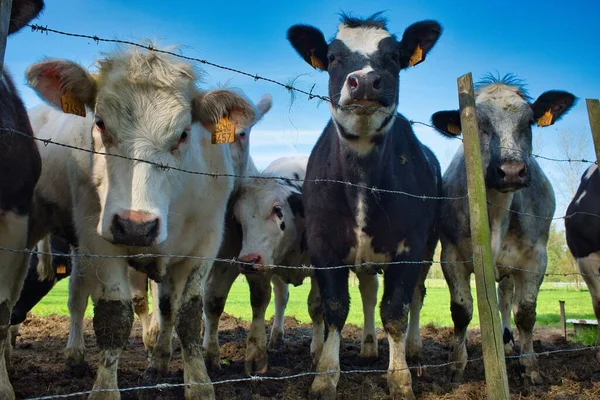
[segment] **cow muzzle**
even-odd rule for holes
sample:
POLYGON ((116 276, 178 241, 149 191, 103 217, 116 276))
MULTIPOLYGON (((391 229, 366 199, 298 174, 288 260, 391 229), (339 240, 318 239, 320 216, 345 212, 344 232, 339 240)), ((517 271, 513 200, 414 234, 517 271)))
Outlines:
POLYGON ((239 257, 238 261, 245 263, 240 265, 239 263, 240 273, 244 274, 255 273, 265 273, 269 268, 263 265, 264 261, 263 257, 259 254, 255 253, 249 253, 249 254, 239 257))
POLYGON ((152 214, 147 212, 137 211, 124 211, 114 215, 110 229, 113 236, 113 242, 116 244, 139 247, 144 247, 151 246, 155 241, 158 236, 160 227, 160 222, 159 218, 152 214))
POLYGON ((522 161, 503 161, 500 165, 493 169, 493 179, 495 182, 495 187, 502 192, 509 192, 518 190, 528 185, 529 183, 529 175, 526 163, 522 161))

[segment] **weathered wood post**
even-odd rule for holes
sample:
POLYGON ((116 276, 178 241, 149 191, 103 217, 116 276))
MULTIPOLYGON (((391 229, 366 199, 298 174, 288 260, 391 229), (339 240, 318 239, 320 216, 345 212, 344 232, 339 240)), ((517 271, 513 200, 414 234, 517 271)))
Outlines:
POLYGON ((0 72, 3 70, 3 66, 7 39, 10 21, 11 10, 12 6, 12 0, 0 0, 0 72))
POLYGON ((468 73, 458 78, 459 103, 466 167, 473 255, 473 262, 476 284, 477 300, 479 313, 484 361, 487 395, 489 399, 509 399, 509 391, 499 311, 495 283, 495 268, 492 254, 486 195, 477 120, 476 115, 472 74, 468 73))
POLYGON ((597 99, 586 99, 587 110, 594 143, 597 162, 600 164, 600 101, 597 99))
POLYGON ((561 327, 563 331, 563 335, 565 339, 567 339, 566 324, 565 302, 564 300, 559 300, 560 314, 561 327))

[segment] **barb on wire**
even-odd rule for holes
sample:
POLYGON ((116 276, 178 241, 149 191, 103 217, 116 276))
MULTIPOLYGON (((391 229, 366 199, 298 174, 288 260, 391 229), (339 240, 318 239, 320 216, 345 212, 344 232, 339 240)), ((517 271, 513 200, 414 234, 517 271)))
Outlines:
POLYGON ((114 157, 121 159, 153 165, 164 171, 176 171, 189 174, 205 176, 213 178, 228 177, 244 179, 278 180, 299 182, 328 183, 342 184, 348 186, 364 189, 373 193, 378 193, 397 194, 424 200, 455 200, 467 198, 467 194, 457 197, 433 196, 420 195, 398 190, 393 190, 378 188, 376 187, 339 180, 322 178, 312 179, 293 178, 280 176, 248 175, 213 173, 189 170, 143 159, 115 154, 97 151, 54 141, 51 139, 45 139, 34 137, 22 132, 9 128, 0 128, 0 129, 24 136, 31 139, 42 142, 46 146, 51 144, 92 154, 114 157))

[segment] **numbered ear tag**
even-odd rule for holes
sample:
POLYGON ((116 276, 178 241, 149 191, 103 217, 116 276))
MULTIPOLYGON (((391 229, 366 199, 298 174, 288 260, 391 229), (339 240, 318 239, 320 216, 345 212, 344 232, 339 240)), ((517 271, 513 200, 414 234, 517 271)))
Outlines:
POLYGON ((458 125, 457 125, 453 123, 449 123, 447 126, 447 131, 452 134, 456 135, 460 135, 461 131, 458 125))
POLYGON ((548 109, 537 121, 537 126, 539 127, 543 127, 547 126, 552 125, 553 116, 551 112, 551 109, 548 109))
POLYGON ((311 65, 315 68, 319 69, 324 70, 325 68, 322 62, 315 54, 315 49, 311 49, 311 55, 310 57, 311 65))
POLYGON ((212 135, 211 142, 213 144, 217 144, 230 143, 234 142, 235 138, 235 125, 229 121, 228 117, 225 116, 220 119, 216 125, 215 130, 212 135))
POLYGON ((84 117, 86 116, 86 112, 84 103, 73 96, 71 89, 67 89, 65 93, 61 97, 61 106, 64 113, 72 114, 84 117))
POLYGON ((409 62, 409 67, 413 67, 419 63, 423 60, 423 52, 419 44, 417 44, 417 46, 412 56, 410 57, 409 62))
POLYGON ((56 269, 56 273, 61 274, 65 274, 66 272, 66 266, 63 264, 59 264, 56 269))

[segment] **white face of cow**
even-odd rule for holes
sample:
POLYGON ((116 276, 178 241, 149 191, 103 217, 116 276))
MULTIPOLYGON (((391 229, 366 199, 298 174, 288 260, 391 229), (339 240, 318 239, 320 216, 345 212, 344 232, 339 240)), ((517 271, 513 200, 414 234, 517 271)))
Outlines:
POLYGON ((111 154, 115 157, 93 154, 93 179, 98 191, 101 209, 97 232, 105 239, 116 244, 131 246, 153 246, 164 242, 168 239, 169 219, 173 204, 183 196, 186 185, 199 183, 201 179, 214 179, 209 177, 199 177, 178 171, 159 168, 156 164, 197 171, 205 151, 210 144, 210 133, 219 119, 226 115, 239 130, 253 121, 255 116, 252 106, 243 97, 230 91, 220 90, 200 94, 195 87, 196 77, 190 65, 156 53, 127 52, 115 54, 100 62, 100 72, 95 78, 76 64, 66 61, 47 61, 31 66, 27 74, 29 82, 40 95, 56 107, 61 105, 60 97, 70 90, 73 103, 84 104, 94 111, 94 123, 91 132, 95 152, 111 154))
MULTIPOLYGON (((243 241, 239 259, 241 261, 258 264, 281 264, 292 251, 300 251, 304 225, 304 214, 299 187, 293 184, 271 180, 254 179, 243 186, 239 198, 234 206, 234 214, 236 219, 242 227, 243 235, 243 241)), ((249 266, 241 269, 245 271, 264 270, 261 266, 249 266)))
POLYGON ((369 149, 376 138, 386 133, 392 125, 398 102, 399 88, 399 71, 422 62, 441 34, 441 27, 436 21, 425 21, 414 24, 405 30, 401 42, 388 32, 385 20, 376 14, 365 20, 343 16, 335 38, 327 45, 322 32, 313 27, 305 25, 295 25, 288 30, 288 38, 292 45, 305 60, 314 67, 328 71, 329 75, 329 93, 332 116, 341 139, 358 151, 369 149))

